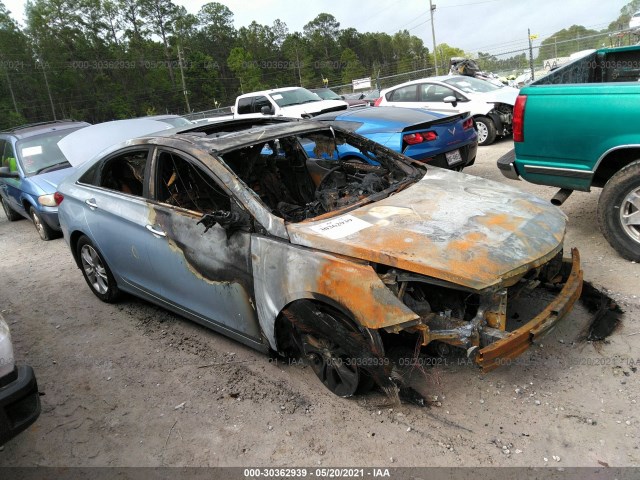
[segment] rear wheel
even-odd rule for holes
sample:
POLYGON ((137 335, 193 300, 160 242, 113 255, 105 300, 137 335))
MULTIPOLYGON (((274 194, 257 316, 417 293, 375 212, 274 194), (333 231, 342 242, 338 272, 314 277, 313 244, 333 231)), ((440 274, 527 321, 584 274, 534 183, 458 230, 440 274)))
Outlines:
POLYGON ((640 261, 640 160, 637 160, 614 174, 605 185, 599 199, 597 212, 598 220, 602 233, 611 245, 621 256, 634 261, 640 261))
POLYGON ((495 141, 496 135, 496 128, 493 122, 490 118, 484 116, 480 116, 475 118, 478 134, 478 145, 482 146, 491 144, 495 141))
POLYGON ((6 216, 9 221, 12 222, 20 219, 23 218, 20 214, 11 208, 8 204, 6 200, 0 197, 0 201, 2 204, 3 209, 6 216))
POLYGON ((40 237, 43 241, 47 241, 53 239, 56 235, 56 231, 51 228, 42 218, 35 208, 32 206, 29 211, 33 222, 36 229, 40 237))
POLYGON ((93 244, 89 238, 83 235, 78 241, 76 249, 77 257, 80 261, 82 272, 85 280, 94 294, 101 300, 107 303, 111 303, 117 300, 120 296, 120 292, 118 288, 114 277, 101 254, 93 244))

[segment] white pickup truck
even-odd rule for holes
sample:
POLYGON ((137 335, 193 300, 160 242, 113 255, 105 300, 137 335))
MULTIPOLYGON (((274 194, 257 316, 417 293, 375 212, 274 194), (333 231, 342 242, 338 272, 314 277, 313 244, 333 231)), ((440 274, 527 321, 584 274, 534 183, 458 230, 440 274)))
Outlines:
POLYGON ((322 114, 347 109, 349 104, 340 100, 324 100, 314 93, 302 87, 287 87, 243 94, 237 97, 233 113, 233 119, 262 117, 266 115, 299 118, 310 118, 322 114))

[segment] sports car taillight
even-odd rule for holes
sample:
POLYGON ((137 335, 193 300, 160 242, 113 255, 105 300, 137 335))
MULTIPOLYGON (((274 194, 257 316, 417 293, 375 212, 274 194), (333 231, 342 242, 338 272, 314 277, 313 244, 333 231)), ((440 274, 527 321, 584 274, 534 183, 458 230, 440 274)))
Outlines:
POLYGON ((64 199, 64 197, 61 193, 57 192, 55 192, 53 196, 56 205, 60 205, 64 199))
POLYGON ((410 145, 418 144, 424 142, 432 141, 437 139, 437 134, 431 130, 426 132, 406 134, 402 137, 404 142, 410 145))
POLYGON ((373 105, 374 106, 380 106, 381 100, 382 102, 382 97, 378 97, 380 98, 376 99, 373 105))
POLYGON ((474 124, 473 118, 472 117, 468 117, 463 123, 463 130, 468 130, 472 128, 473 128, 474 124))

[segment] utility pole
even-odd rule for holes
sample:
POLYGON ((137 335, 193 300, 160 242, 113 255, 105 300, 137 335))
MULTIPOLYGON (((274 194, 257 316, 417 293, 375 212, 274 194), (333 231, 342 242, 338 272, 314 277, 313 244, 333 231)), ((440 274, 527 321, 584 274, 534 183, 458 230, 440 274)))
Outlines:
POLYGON ((7 82, 9 87, 10 93, 14 107, 15 111, 18 115, 20 115, 12 86, 8 72, 8 71, 5 67, 5 73, 7 82))
POLYGON ((185 80, 183 67, 182 60, 182 55, 180 46, 178 44, 178 53, 179 65, 181 76, 181 81, 187 109, 187 113, 191 113, 191 111, 188 98, 188 92, 187 92, 185 80))
POLYGON ((301 87, 303 86, 302 84, 301 71, 299 58, 297 45, 295 46, 296 60, 296 64, 298 71, 299 86, 301 87))
POLYGON ((532 82, 535 79, 534 74, 533 56, 532 45, 532 41, 531 36, 530 29, 528 29, 529 53, 529 57, 530 55, 529 62, 530 64, 531 78, 532 82))
POLYGON ((52 111, 53 119, 54 121, 57 120, 53 101, 46 73, 45 65, 40 59, 40 65, 42 66, 43 74, 47 91, 52 111))
POLYGON ((432 35, 433 47, 434 59, 435 73, 436 77, 438 74, 438 67, 437 54, 435 34, 434 19, 434 12, 437 6, 432 4, 432 0, 429 0, 431 19, 431 25, 432 35))

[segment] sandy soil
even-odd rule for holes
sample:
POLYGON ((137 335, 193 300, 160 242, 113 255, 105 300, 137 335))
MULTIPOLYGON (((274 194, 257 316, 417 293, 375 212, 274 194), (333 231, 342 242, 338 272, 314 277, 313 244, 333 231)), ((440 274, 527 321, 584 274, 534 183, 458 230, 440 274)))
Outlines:
MULTIPOLYGON (((594 219, 598 192, 590 194, 575 193, 562 208, 571 218, 566 244, 581 248, 585 278, 608 289, 627 312, 621 327, 604 343, 595 345, 583 340, 591 317, 580 307, 541 343, 524 354, 518 363, 484 375, 457 357, 433 365, 423 356, 421 368, 412 370, 415 387, 430 397, 430 407, 392 404, 380 392, 346 400, 335 397, 320 384, 308 366, 279 362, 131 296, 116 305, 103 304, 91 294, 62 239, 42 244, 28 221, 9 223, 0 212, 0 244, 2 248, 0 309, 11 327, 17 359, 34 367, 42 395, 43 413, 36 423, 0 450, 0 466, 459 466, 636 466, 640 464, 638 407, 640 352, 639 266, 619 258, 599 233, 594 219)), ((477 163, 468 173, 506 182, 495 167, 495 159, 510 147, 508 140, 482 149, 477 163)), ((550 199, 554 190, 519 182, 520 186, 550 199)))

